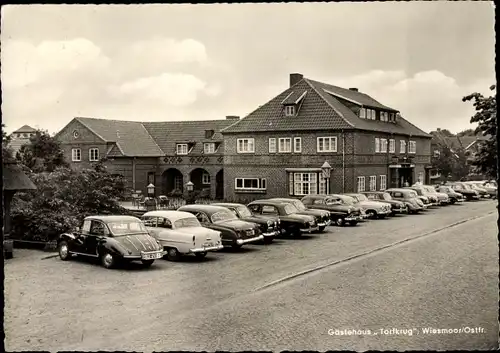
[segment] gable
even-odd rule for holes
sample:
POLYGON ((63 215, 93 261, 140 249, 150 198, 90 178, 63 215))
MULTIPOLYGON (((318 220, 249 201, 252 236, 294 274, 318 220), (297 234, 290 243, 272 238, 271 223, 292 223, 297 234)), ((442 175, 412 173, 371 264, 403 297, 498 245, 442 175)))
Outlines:
POLYGON ((61 144, 66 144, 84 142, 102 143, 106 141, 100 136, 79 121, 75 117, 64 127, 56 134, 54 138, 61 142, 61 144), (75 130, 78 136, 76 138, 74 134, 75 130))

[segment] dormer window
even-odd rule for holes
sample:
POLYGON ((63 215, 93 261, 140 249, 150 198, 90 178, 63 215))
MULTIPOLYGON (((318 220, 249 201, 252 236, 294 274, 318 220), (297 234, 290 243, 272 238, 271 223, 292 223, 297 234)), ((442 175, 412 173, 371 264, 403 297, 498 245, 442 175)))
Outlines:
POLYGON ((211 154, 215 153, 216 149, 216 144, 214 143, 204 143, 204 154, 211 154))
POLYGON ((366 110, 365 108, 361 108, 359 112, 359 114, 360 118, 365 119, 366 117, 366 110))
POLYGON ((285 106, 285 116, 294 116, 295 114, 295 105, 289 105, 285 106))
POLYGON ((387 112, 380 112, 380 121, 388 122, 389 120, 389 113, 387 112))
POLYGON ((188 153, 188 144, 177 144, 176 147, 176 154, 181 155, 187 155, 188 153))

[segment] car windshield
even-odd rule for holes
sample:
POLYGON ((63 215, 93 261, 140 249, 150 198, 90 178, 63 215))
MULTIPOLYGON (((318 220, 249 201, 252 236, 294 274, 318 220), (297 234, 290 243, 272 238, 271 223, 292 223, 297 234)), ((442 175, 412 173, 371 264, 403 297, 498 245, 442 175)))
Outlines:
POLYGON ((232 213, 233 212, 227 211, 220 211, 215 213, 211 216, 211 219, 214 224, 215 223, 228 220, 237 219, 237 216, 232 213))
POLYGON ((284 207, 284 211, 286 215, 291 215, 289 214, 297 213, 298 211, 298 209, 292 204, 286 204, 284 207))
POLYGON ((120 222, 111 222, 107 223, 110 230, 114 236, 122 236, 126 235, 144 233, 148 233, 143 223, 138 221, 128 221, 130 222, 123 221, 120 222))
POLYGON ((361 195, 355 195, 356 199, 359 201, 368 201, 367 197, 365 195, 359 194, 361 195))
POLYGON ((461 184, 461 186, 465 189, 471 190, 472 188, 467 184, 461 184))
POLYGON ((179 219, 174 222, 174 227, 177 228, 196 227, 201 227, 200 223, 199 222, 196 217, 189 217, 185 218, 179 219))
POLYGON ((413 191, 411 191, 407 194, 411 197, 414 198, 418 196, 417 192, 413 191))
POLYGON ((391 195, 388 193, 383 193, 383 199, 387 201, 391 201, 392 199, 391 195))
POLYGON ((353 205, 359 201, 355 198, 347 196, 343 196, 345 197, 339 197, 340 201, 341 199, 342 204, 349 205, 353 205))
POLYGON ((423 191, 420 189, 413 189, 413 190, 417 195, 422 196, 423 196, 423 191))
POLYGON ((246 207, 242 206, 237 208, 237 211, 241 217, 245 218, 246 217, 251 217, 252 215, 251 211, 246 207))
POLYGON ((298 201, 294 201, 293 204, 297 210, 302 211, 306 210, 306 208, 303 204, 302 202, 297 200, 298 201))

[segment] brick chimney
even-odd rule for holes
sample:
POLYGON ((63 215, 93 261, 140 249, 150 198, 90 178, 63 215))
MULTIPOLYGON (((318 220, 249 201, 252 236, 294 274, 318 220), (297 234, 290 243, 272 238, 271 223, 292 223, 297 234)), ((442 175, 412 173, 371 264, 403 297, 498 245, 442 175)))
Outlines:
POLYGON ((299 82, 299 81, 303 79, 303 75, 298 73, 291 73, 290 76, 290 87, 294 85, 299 82))
POLYGON ((353 91, 358 92, 358 88, 349 88, 350 91, 353 91))
POLYGON ((240 118, 239 116, 229 115, 230 116, 226 116, 226 120, 239 120, 240 118))

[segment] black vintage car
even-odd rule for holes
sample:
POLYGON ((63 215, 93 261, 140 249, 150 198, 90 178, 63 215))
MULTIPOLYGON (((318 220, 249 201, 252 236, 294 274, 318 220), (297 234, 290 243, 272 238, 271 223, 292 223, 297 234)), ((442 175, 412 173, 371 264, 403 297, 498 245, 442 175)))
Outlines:
POLYGON ((316 223, 317 223, 319 232, 323 232, 326 227, 330 225, 331 221, 329 212, 327 211, 316 209, 308 209, 301 201, 297 199, 287 198, 272 198, 272 200, 280 202, 289 203, 293 204, 298 210, 298 214, 309 215, 315 217, 316 223))
POLYGON ((451 204, 460 203, 461 203, 465 200, 464 196, 460 193, 453 190, 450 186, 443 185, 439 185, 435 187, 438 192, 447 194, 449 198, 451 204))
POLYGON ((393 199, 389 193, 382 191, 370 191, 368 192, 362 192, 368 199, 373 201, 377 201, 389 204, 391 207, 391 215, 406 213, 408 212, 408 209, 404 202, 393 199))
POLYGON ((258 215, 275 216, 279 217, 282 230, 282 233, 285 234, 297 236, 303 233, 311 233, 314 231, 318 230, 318 226, 313 216, 299 214, 297 209, 292 204, 269 200, 258 200, 250 203, 248 206, 252 213, 258 215))
POLYGON ((181 206, 177 211, 181 211, 188 212, 195 215, 202 226, 211 229, 221 232, 221 238, 223 246, 230 246, 234 248, 241 248, 243 244, 255 242, 263 240, 264 236, 262 235, 258 224, 241 220, 231 211, 224 207, 211 205, 197 204, 181 206))
POLYGON ((362 216, 360 208, 342 198, 328 195, 309 195, 304 197, 301 201, 307 208, 312 209, 325 210, 329 212, 331 220, 337 225, 340 226, 348 225, 355 226, 358 222, 362 220, 362 216))
POLYGON ((155 260, 162 258, 165 253, 162 246, 156 239, 149 235, 147 230, 139 218, 131 216, 109 216, 90 216, 85 218, 81 227, 72 233, 65 233, 60 236, 58 242, 59 255, 62 261, 68 260, 74 255, 81 255, 92 257, 99 258, 102 264, 106 268, 112 268, 120 261, 132 261, 137 260, 142 261, 143 265, 147 267, 152 265, 155 260))
POLYGON ((450 186, 453 190, 463 195, 467 201, 470 201, 480 199, 480 195, 477 191, 472 189, 471 187, 464 183, 460 182, 454 182, 452 183, 447 183, 446 186, 450 186))
POLYGON ((275 237, 280 235, 281 233, 280 221, 278 217, 269 215, 259 215, 253 214, 251 210, 247 206, 243 204, 233 203, 214 203, 210 205, 225 207, 236 215, 240 219, 248 222, 252 222, 258 224, 261 232, 264 237, 264 243, 268 244, 272 242, 275 237))

